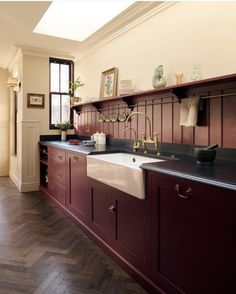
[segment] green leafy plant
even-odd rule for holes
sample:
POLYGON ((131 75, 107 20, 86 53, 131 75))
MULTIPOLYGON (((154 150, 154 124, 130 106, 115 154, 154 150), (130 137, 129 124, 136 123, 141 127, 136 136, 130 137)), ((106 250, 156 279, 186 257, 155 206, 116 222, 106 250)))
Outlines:
POLYGON ((70 121, 66 121, 64 122, 59 122, 55 124, 55 127, 60 129, 62 131, 67 131, 72 125, 70 121))
POLYGON ((76 80, 74 81, 76 82, 69 82, 70 84, 70 88, 69 89, 72 93, 78 88, 84 85, 84 83, 81 83, 80 77, 78 76, 76 80))

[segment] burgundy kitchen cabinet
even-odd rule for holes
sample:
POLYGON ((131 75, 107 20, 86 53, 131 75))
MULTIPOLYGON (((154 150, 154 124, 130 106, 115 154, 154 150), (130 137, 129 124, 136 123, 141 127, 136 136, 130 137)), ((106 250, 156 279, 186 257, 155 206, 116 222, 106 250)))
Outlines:
POLYGON ((119 191, 109 186, 90 178, 89 179, 89 226, 95 233, 109 244, 119 254, 126 260, 139 269, 144 270, 147 256, 147 247, 146 245, 147 237, 146 201, 138 199, 121 191, 119 191))
POLYGON ((54 148, 48 147, 48 191, 51 196, 58 202, 63 205, 65 205, 65 192, 66 188, 65 186, 66 182, 65 165, 65 151, 59 150, 54 148))
POLYGON ((87 181, 86 156, 81 155, 77 153, 67 152, 66 157, 66 169, 67 185, 66 194, 66 207, 80 222, 86 223, 88 215, 87 210, 88 206, 87 205, 87 198, 88 190, 87 181))
POLYGON ((151 278, 167 293, 209 294, 236 293, 235 249, 236 244, 235 239, 236 231, 235 220, 236 210, 235 212, 236 197, 235 192, 192 181, 156 173, 148 172, 148 192, 153 200, 150 203, 150 210, 152 217, 152 226, 151 247, 149 259, 151 266, 151 278), (179 193, 177 190, 179 186, 179 193))

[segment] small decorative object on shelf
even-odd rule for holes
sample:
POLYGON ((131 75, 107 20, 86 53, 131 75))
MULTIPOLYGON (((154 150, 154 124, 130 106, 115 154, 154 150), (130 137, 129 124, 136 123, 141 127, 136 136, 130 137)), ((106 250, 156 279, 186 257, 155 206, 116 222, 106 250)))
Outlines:
POLYGON ((61 131, 61 141, 65 141, 66 139, 66 134, 68 129, 72 126, 70 122, 71 121, 67 121, 63 122, 57 123, 56 122, 55 127, 60 129, 61 131))
POLYGON ((79 75, 76 80, 74 81, 76 82, 68 82, 70 83, 70 87, 69 90, 71 93, 71 105, 76 105, 81 102, 81 98, 79 97, 73 96, 75 93, 76 89, 82 86, 84 86, 84 83, 81 83, 79 75))
POLYGON ((176 80, 176 84, 182 84, 183 80, 183 73, 175 73, 176 80))
POLYGON ((201 65, 199 64, 194 64, 193 68, 193 72, 191 78, 193 81, 201 80, 202 78, 201 69, 201 65))
POLYGON ((166 81, 164 77, 163 76, 164 71, 163 70, 163 65, 158 65, 157 69, 156 67, 155 69, 152 81, 153 88, 157 88, 164 87, 166 85, 166 81))

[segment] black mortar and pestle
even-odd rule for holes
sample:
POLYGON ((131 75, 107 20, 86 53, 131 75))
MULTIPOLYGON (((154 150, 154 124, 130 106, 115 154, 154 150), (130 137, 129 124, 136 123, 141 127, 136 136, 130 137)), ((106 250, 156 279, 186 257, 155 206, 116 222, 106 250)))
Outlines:
POLYGON ((215 159, 216 155, 216 149, 218 148, 218 144, 214 144, 214 145, 209 146, 205 148, 194 148, 194 153, 196 160, 198 164, 208 165, 212 165, 215 159))

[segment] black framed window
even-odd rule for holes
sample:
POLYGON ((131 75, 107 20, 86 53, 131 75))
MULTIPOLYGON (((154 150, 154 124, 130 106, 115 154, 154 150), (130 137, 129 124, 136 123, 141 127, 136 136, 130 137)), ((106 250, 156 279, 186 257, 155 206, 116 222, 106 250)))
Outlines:
POLYGON ((60 59, 54 58, 49 58, 50 76, 50 96, 49 94, 50 102, 50 119, 49 117, 50 125, 50 129, 54 129, 56 123, 68 121, 70 120, 72 123, 73 117, 73 113, 70 107, 70 93, 69 89, 70 85, 70 82, 73 82, 73 69, 74 71, 73 61, 69 60, 60 59))

